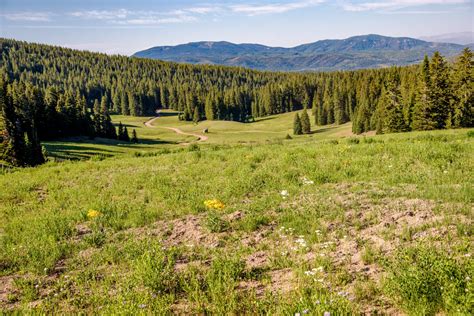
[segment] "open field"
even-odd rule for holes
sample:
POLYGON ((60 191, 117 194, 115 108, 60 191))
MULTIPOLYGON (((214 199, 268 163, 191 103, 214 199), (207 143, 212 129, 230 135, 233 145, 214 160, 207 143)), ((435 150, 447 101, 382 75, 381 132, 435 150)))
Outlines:
POLYGON ((341 138, 350 129, 348 125, 289 140, 283 140, 291 127, 293 114, 245 125, 228 122, 201 123, 197 126, 178 122, 173 115, 156 120, 157 128, 145 129, 142 121, 125 117, 113 118, 137 127, 139 136, 152 142, 158 138, 162 143, 150 144, 149 156, 136 157, 132 154, 146 145, 114 146, 110 144, 81 145, 116 151, 110 155, 123 154, 119 159, 53 162, 39 167, 13 171, 0 175, 0 308, 5 311, 130 313, 227 314, 300 314, 321 315, 327 310, 333 315, 366 312, 425 315, 442 314, 468 315, 473 313, 474 273, 473 247, 474 165, 474 139, 468 129, 341 138), (161 127, 176 127, 189 132, 198 132, 209 125, 209 141, 186 147, 175 143, 190 140, 161 127))
MULTIPOLYGON (((285 137, 292 134, 293 121, 295 113, 288 113, 261 118, 252 123, 243 123, 228 121, 204 121, 197 124, 178 120, 177 112, 166 110, 161 112, 158 118, 151 123, 152 128, 145 126, 145 122, 150 121, 153 117, 137 117, 118 115, 113 115, 112 119, 115 124, 121 123, 128 128, 130 134, 135 129, 140 140, 140 144, 133 144, 107 139, 98 138, 91 140, 85 137, 66 139, 62 141, 45 142, 44 145, 48 152, 50 157, 61 160, 66 159, 88 159, 92 157, 106 158, 124 154, 131 154, 149 152, 163 149, 167 150, 180 149, 182 145, 197 142, 198 138, 191 136, 178 134, 169 128, 177 128, 186 133, 202 134, 203 130, 207 128, 210 132, 205 135, 209 139, 199 145, 207 145, 207 144, 232 146, 237 145, 249 145, 264 144, 285 141, 285 137)), ((312 139, 319 140, 353 136, 350 123, 339 126, 316 127, 311 135, 293 136, 292 142, 304 142, 312 139)))

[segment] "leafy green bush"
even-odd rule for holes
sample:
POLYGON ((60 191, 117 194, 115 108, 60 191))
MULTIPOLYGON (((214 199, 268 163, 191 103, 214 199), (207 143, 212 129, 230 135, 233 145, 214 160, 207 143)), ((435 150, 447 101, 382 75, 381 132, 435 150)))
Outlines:
POLYGON ((470 314, 474 311, 471 292, 474 288, 471 278, 474 267, 472 260, 465 262, 455 259, 438 250, 431 247, 419 246, 405 249, 399 252, 388 264, 389 276, 385 288, 387 295, 403 310, 410 314, 423 315, 433 315, 440 312, 470 314))

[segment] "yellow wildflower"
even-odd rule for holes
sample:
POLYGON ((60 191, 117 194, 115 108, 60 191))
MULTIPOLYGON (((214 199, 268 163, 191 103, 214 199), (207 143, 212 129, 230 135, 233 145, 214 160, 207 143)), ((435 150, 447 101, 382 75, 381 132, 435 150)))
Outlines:
POLYGON ((222 202, 216 199, 211 199, 213 200, 206 200, 204 203, 205 206, 210 209, 216 209, 220 210, 225 208, 225 204, 222 202))
POLYGON ((102 213, 101 212, 96 210, 90 209, 87 214, 87 217, 91 219, 93 219, 102 215, 102 213))

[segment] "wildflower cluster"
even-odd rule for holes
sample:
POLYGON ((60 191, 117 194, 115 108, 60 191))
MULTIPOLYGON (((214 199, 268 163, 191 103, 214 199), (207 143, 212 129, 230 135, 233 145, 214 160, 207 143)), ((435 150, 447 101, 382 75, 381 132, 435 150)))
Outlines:
POLYGON ((317 268, 313 268, 312 270, 304 271, 305 275, 309 276, 313 276, 318 272, 324 272, 324 270, 322 266, 321 266, 317 268))
POLYGON ((222 202, 216 199, 211 199, 213 200, 208 200, 204 201, 204 205, 208 208, 211 209, 221 210, 225 208, 225 204, 222 202))
POLYGON ((87 214, 87 216, 89 219, 93 219, 98 217, 102 215, 102 213, 101 212, 96 210, 90 209, 87 214))

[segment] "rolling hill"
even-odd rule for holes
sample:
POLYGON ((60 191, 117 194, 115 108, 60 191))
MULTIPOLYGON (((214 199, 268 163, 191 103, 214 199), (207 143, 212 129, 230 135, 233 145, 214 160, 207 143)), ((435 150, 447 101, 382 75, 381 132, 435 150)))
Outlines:
POLYGON ((132 56, 195 64, 214 64, 245 67, 262 70, 304 71, 348 70, 366 68, 377 68, 395 65, 407 65, 419 62, 426 54, 430 55, 437 50, 448 57, 458 54, 464 47, 463 45, 431 42, 405 37, 396 38, 372 34, 352 37, 341 40, 323 40, 290 48, 272 47, 255 44, 236 44, 228 42, 198 42, 172 46, 160 46, 137 52, 132 56))

